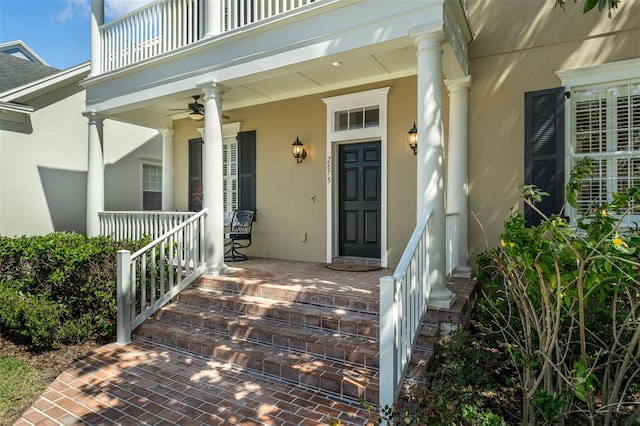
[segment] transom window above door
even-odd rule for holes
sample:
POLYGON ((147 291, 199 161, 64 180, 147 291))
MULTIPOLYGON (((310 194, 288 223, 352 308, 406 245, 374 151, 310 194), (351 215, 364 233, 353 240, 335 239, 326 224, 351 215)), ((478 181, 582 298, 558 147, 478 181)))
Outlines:
POLYGON ((373 105, 371 106, 367 106, 342 110, 336 111, 334 113, 334 131, 339 131, 359 129, 370 127, 376 127, 380 125, 380 110, 379 105, 373 105))

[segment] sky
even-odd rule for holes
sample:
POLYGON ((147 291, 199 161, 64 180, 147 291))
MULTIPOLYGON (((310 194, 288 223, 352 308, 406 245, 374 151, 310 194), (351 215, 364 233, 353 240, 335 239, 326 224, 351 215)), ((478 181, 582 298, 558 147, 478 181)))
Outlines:
MULTIPOLYGON (((25 43, 52 67, 60 69, 64 69, 84 63, 90 59, 90 16, 91 0, 0 0, 0 43, 21 40, 25 43)), ((108 22, 153 0, 105 0, 105 19, 108 22)))

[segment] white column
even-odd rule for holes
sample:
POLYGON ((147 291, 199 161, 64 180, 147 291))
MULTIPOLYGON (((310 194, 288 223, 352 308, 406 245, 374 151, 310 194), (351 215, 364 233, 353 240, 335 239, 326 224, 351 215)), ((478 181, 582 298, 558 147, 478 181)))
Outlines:
POLYGON ((173 192, 173 141, 174 129, 170 128, 165 129, 161 129, 160 132, 162 136, 163 151, 162 164, 162 209, 165 211, 171 211, 174 209, 173 192))
POLYGON ((411 34, 417 47, 418 77, 418 109, 417 188, 417 218, 421 216, 425 208, 433 209, 429 224, 429 266, 428 277, 431 287, 429 298, 429 306, 449 308, 453 302, 454 294, 446 287, 446 247, 444 187, 444 144, 442 114, 442 43, 444 39, 442 33, 430 31, 416 31, 411 34))
POLYGON ((214 83, 203 88, 205 94, 204 99, 205 110, 204 127, 203 162, 203 208, 209 209, 205 221, 205 244, 207 268, 207 273, 215 275, 225 272, 226 266, 224 262, 224 230, 223 183, 222 132, 221 104, 224 88, 214 83))
POLYGON ((92 112, 82 114, 88 119, 88 154, 87 189, 86 234, 90 237, 100 235, 98 212, 104 210, 104 167, 103 144, 103 119, 92 112))
POLYGON ((91 52, 91 63, 90 76, 98 75, 101 71, 101 44, 99 27, 104 24, 104 0, 91 0, 90 44, 91 52))
POLYGON ((455 272, 462 273, 470 273, 471 269, 468 264, 468 104, 469 88, 471 84, 471 76, 453 80, 444 80, 449 93, 449 119, 447 169, 447 184, 446 193, 447 213, 453 213, 458 214, 457 229, 455 240, 457 264, 455 266, 455 272))
POLYGON ((212 36, 217 35, 222 33, 222 21, 221 17, 223 16, 222 7, 222 0, 205 0, 205 36, 212 36))

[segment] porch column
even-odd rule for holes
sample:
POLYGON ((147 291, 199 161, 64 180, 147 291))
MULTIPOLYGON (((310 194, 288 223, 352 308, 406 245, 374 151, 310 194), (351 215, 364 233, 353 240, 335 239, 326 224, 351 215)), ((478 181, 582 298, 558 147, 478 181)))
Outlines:
POLYGON ((165 211, 171 211, 174 209, 173 194, 173 141, 174 129, 170 128, 161 129, 163 153, 162 158, 162 209, 165 211))
POLYGON ((455 243, 456 253, 454 253, 456 261, 454 273, 470 273, 471 269, 468 264, 468 99, 471 76, 453 80, 444 80, 449 93, 449 127, 447 165, 447 181, 446 192, 447 214, 458 214, 457 227, 457 232, 455 236, 455 243))
POLYGON ((444 37, 441 32, 430 29, 420 29, 411 33, 417 48, 418 77, 417 110, 418 143, 417 160, 417 217, 420 217, 426 208, 432 209, 432 215, 429 222, 429 266, 428 277, 431 287, 429 298, 429 306, 449 308, 453 302, 454 295, 446 286, 446 249, 444 179, 444 144, 442 114, 442 44, 444 37))
POLYGON ((100 34, 99 27, 104 24, 104 0, 91 0, 91 12, 90 35, 91 62, 90 75, 93 76, 99 74, 102 68, 101 61, 100 34))
POLYGON ((205 21, 205 36, 212 36, 217 35, 222 33, 222 0, 205 0, 205 13, 204 17, 205 21))
POLYGON ((205 221, 205 244, 207 268, 207 273, 215 275, 225 272, 226 267, 224 260, 224 219, 223 196, 223 183, 222 132, 221 104, 224 87, 214 83, 203 88, 205 94, 204 99, 205 110, 204 127, 203 162, 202 166, 203 176, 203 208, 209 209, 205 221))
POLYGON ((87 187, 86 234, 90 237, 99 235, 100 231, 98 212, 104 210, 104 166, 103 143, 103 119, 93 112, 88 112, 83 114, 88 120, 88 154, 87 187))

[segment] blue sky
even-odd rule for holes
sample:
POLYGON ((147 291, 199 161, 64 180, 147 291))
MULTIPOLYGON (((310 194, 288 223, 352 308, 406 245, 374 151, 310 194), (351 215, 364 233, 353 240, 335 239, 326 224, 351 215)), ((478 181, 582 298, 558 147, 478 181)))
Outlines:
MULTIPOLYGON (((90 57, 90 14, 91 0, 0 0, 0 43, 18 40, 22 40, 51 66, 60 69, 68 68, 79 64, 88 61, 90 57)), ((109 21, 152 1, 150 0, 105 0, 105 19, 109 21)))

